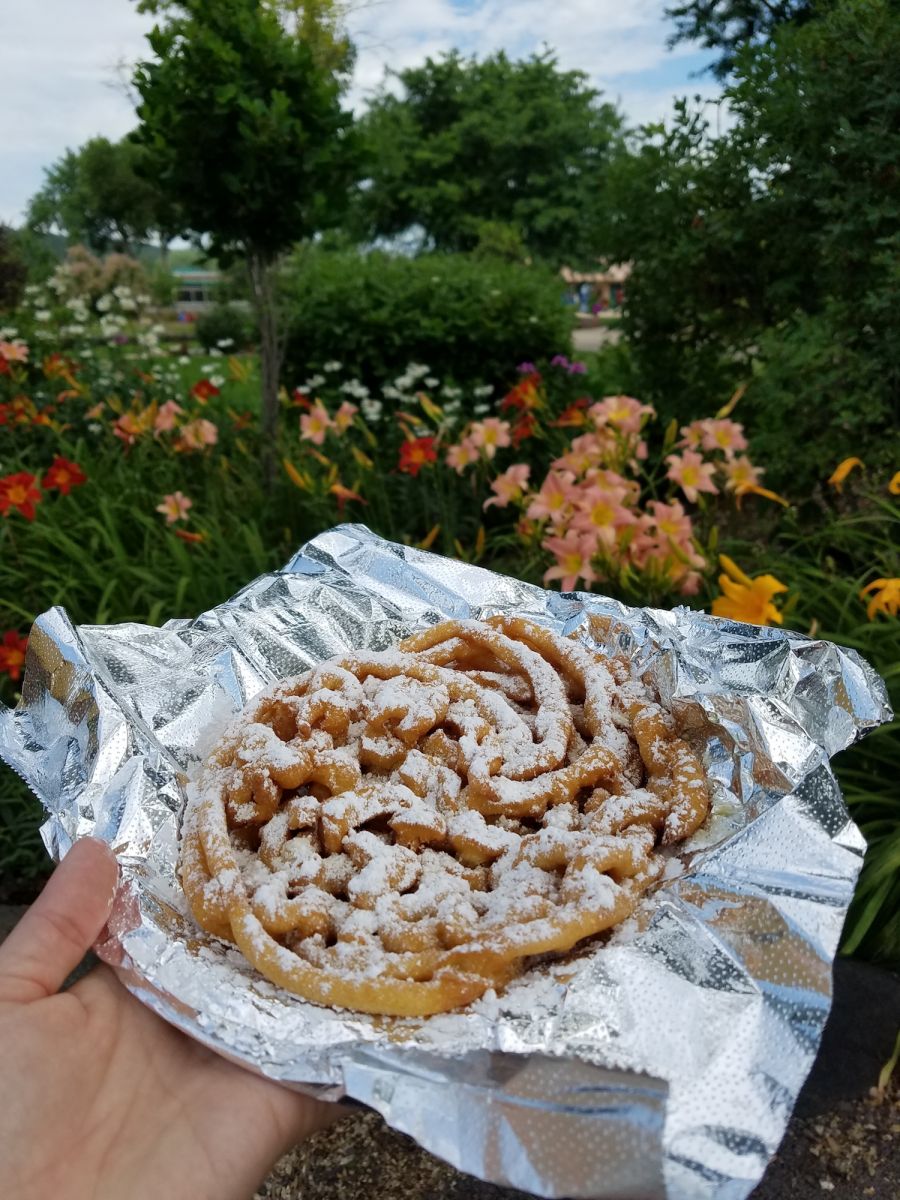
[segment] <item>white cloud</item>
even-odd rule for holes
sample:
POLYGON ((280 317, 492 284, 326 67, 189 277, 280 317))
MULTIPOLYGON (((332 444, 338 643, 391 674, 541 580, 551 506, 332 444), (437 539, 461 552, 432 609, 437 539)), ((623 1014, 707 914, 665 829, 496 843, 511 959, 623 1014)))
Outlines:
MULTIPOLYGON (((357 109, 381 82, 387 65, 398 71, 457 46, 465 53, 485 55, 502 49, 515 58, 552 46, 563 69, 582 69, 610 100, 618 102, 632 124, 659 119, 671 111, 673 95, 699 92, 712 98, 719 89, 710 81, 687 80, 688 67, 678 68, 688 50, 666 51, 665 42, 671 28, 663 17, 664 0, 559 0, 551 6, 544 0, 362 0, 348 20, 359 51, 351 99, 357 109)), ((117 66, 135 61, 149 52, 144 36, 153 19, 138 13, 132 0, 3 0, 3 35, 0 44, 0 110, 4 115, 4 136, 0 154, 0 220, 18 222, 29 197, 41 186, 42 170, 65 151, 100 133, 117 139, 134 125, 133 111, 117 66)))

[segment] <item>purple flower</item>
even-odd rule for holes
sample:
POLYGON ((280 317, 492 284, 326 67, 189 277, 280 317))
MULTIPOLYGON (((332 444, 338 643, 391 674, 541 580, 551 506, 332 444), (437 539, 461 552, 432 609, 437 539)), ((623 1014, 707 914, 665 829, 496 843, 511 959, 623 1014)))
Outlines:
POLYGON ((587 368, 584 362, 574 360, 569 364, 568 369, 571 374, 586 374, 587 368))
POLYGON ((535 364, 528 361, 524 361, 517 366, 517 372, 524 375, 537 374, 537 368, 535 364))
POLYGON ((567 369, 569 368, 569 361, 567 357, 568 356, 557 354, 551 360, 550 366, 556 366, 567 369))

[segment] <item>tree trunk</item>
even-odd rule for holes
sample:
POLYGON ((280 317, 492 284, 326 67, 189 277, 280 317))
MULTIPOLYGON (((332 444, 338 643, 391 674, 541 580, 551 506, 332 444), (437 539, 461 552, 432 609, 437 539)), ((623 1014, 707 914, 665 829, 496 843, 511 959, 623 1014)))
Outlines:
POLYGON ((277 305, 275 295, 274 276, 275 260, 251 253, 248 261, 253 301, 260 332, 261 390, 261 465, 265 487, 271 491, 275 482, 277 470, 278 391, 282 349, 279 337, 277 305))

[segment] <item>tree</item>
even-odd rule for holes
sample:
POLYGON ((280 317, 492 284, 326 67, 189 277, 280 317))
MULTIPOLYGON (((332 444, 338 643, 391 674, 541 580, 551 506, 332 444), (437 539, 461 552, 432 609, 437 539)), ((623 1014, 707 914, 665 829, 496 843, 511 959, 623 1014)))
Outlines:
POLYGON ((396 75, 405 92, 400 98, 382 90, 361 122, 368 153, 368 180, 356 200, 364 236, 395 236, 420 225, 434 250, 467 251, 478 245, 485 229, 503 226, 519 235, 528 252, 553 264, 597 258, 598 215, 603 203, 604 176, 610 149, 621 132, 621 119, 577 71, 561 72, 549 51, 517 63, 500 53, 481 62, 452 53, 396 75))
POLYGON ((275 296, 276 264, 288 247, 337 221, 353 176, 354 160, 349 114, 340 107, 345 75, 322 64, 313 45, 297 40, 284 26, 277 11, 258 0, 185 0, 164 6, 166 19, 147 36, 156 59, 138 64, 134 82, 141 99, 136 139, 147 148, 160 188, 180 207, 191 229, 205 236, 210 252, 226 265, 237 257, 246 258, 260 331, 265 471, 274 478, 279 366, 283 348, 275 296))
POLYGON ((100 253, 113 245, 126 253, 153 231, 159 234, 164 245, 180 230, 179 220, 168 209, 144 164, 146 152, 128 139, 114 143, 103 137, 90 139, 77 151, 67 150, 62 158, 45 171, 45 183, 29 204, 28 226, 37 232, 63 232, 70 240, 84 242, 100 253))
POLYGON ((700 42, 704 48, 720 50, 720 57, 710 68, 719 79, 727 77, 734 68, 736 55, 743 46, 758 42, 768 37, 781 25, 787 22, 803 23, 814 15, 814 0, 689 0, 666 9, 666 15, 675 21, 676 30, 670 39, 670 46, 682 42, 700 42))
POLYGON ((0 313, 14 309, 21 300, 27 279, 27 266, 20 252, 14 231, 5 225, 0 224, 0 313))
POLYGON ((900 417, 900 311, 895 300, 900 274, 900 92, 896 85, 896 47, 900 42, 900 7, 892 0, 837 0, 814 21, 780 27, 768 41, 742 49, 724 96, 734 122, 720 138, 709 138, 704 119, 685 102, 669 129, 649 128, 635 154, 623 156, 611 173, 613 251, 634 263, 628 286, 625 321, 644 397, 684 421, 722 403, 739 379, 750 384, 742 404, 774 475, 795 488, 815 481, 827 463, 855 453, 873 464, 891 453, 890 431, 900 417))

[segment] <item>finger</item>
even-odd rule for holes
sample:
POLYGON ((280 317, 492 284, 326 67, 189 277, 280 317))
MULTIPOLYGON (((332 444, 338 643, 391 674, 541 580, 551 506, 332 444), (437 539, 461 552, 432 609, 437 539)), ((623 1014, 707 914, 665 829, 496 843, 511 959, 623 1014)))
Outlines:
POLYGON ((39 897, 0 947, 0 1001, 27 1003, 56 993, 96 940, 109 915, 117 881, 117 863, 107 844, 95 838, 85 838, 76 842, 56 870, 39 897))

